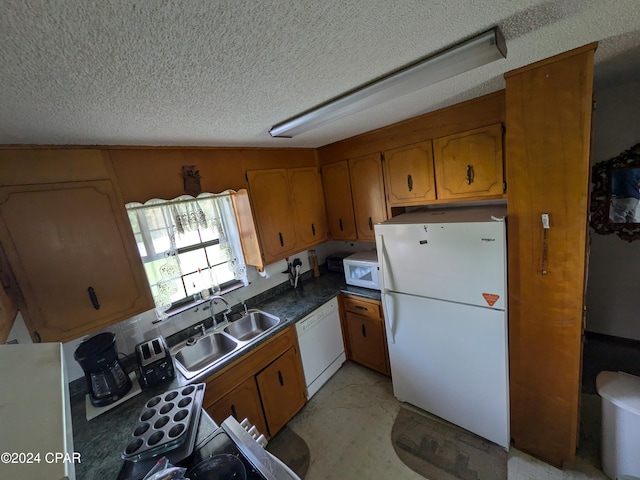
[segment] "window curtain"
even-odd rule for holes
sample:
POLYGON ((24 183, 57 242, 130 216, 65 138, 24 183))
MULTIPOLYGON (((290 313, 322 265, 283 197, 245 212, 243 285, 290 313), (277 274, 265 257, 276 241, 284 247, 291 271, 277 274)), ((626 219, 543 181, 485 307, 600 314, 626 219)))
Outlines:
MULTIPOLYGON (((197 230, 209 230, 211 235, 218 237, 221 252, 233 274, 234 278, 244 285, 248 285, 247 272, 231 197, 232 191, 227 191, 219 194, 203 193, 195 197, 183 195, 171 200, 152 199, 144 203, 133 202, 125 205, 133 226, 137 221, 141 238, 136 238, 141 256, 146 264, 164 258, 165 262, 156 262, 157 292, 154 297, 158 319, 167 318, 166 312, 172 305, 171 296, 178 291, 178 282, 183 274, 178 255, 177 239, 197 230)), ((215 293, 220 291, 219 285, 210 276, 211 290, 215 293)))

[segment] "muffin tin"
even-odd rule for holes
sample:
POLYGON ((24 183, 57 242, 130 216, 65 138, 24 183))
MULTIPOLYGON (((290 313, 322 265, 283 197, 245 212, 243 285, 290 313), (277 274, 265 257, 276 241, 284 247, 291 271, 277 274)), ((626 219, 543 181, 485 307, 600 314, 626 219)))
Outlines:
POLYGON ((187 442, 192 442, 188 449, 190 454, 195 441, 205 387, 205 383, 200 383, 177 388, 156 396, 147 401, 139 416, 136 424, 132 430, 129 441, 122 454, 122 458, 126 460, 137 461, 153 457, 178 447, 187 442))

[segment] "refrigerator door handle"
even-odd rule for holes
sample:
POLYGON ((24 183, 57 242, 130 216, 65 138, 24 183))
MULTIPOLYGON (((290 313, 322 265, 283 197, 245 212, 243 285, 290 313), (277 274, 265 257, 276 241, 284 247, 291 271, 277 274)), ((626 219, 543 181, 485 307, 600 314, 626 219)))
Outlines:
POLYGON ((384 242, 384 236, 380 234, 377 235, 378 240, 377 242, 380 246, 381 259, 380 264, 380 269, 381 297, 384 316, 388 339, 392 344, 395 343, 395 318, 393 314, 393 310, 388 307, 388 298, 391 297, 388 285, 391 275, 391 271, 384 242))
POLYGON ((395 344, 395 323, 394 308, 393 301, 391 301, 391 308, 388 307, 388 300, 393 298, 389 290, 385 289, 382 293, 382 299, 383 309, 387 331, 388 335, 387 335, 389 343, 395 344))

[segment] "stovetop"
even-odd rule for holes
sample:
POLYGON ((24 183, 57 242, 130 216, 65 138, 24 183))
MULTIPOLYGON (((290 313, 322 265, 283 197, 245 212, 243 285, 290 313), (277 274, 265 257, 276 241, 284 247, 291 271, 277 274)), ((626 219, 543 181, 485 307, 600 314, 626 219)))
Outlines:
MULTIPOLYGON (((229 436, 224 430, 218 429, 206 440, 204 445, 195 452, 189 462, 188 469, 192 468, 202 461, 213 455, 224 454, 230 454, 235 456, 241 460, 245 467, 246 473, 246 480, 265 480, 266 477, 259 473, 251 463, 242 453, 229 436)), ((187 472, 187 478, 189 473, 187 472)))
MULTIPOLYGON (((165 456, 176 466, 187 468, 187 478, 190 470, 209 457, 220 454, 230 454, 240 459, 246 469, 246 480, 301 480, 298 476, 282 462, 263 448, 266 441, 246 419, 240 424, 231 416, 225 420, 221 426, 212 432, 196 445, 192 454, 188 458, 172 461, 172 451, 166 452, 165 456)), ((124 461, 117 480, 142 480, 155 464, 159 458, 154 458, 136 462, 124 461)))

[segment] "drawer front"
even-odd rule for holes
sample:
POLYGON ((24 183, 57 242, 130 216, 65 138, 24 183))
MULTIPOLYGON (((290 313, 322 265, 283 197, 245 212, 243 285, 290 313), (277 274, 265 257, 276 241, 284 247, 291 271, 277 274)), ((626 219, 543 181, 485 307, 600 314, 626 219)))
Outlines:
POLYGON ((380 306, 379 302, 365 300, 353 297, 344 297, 343 303, 346 310, 357 314, 373 318, 381 318, 380 306))

